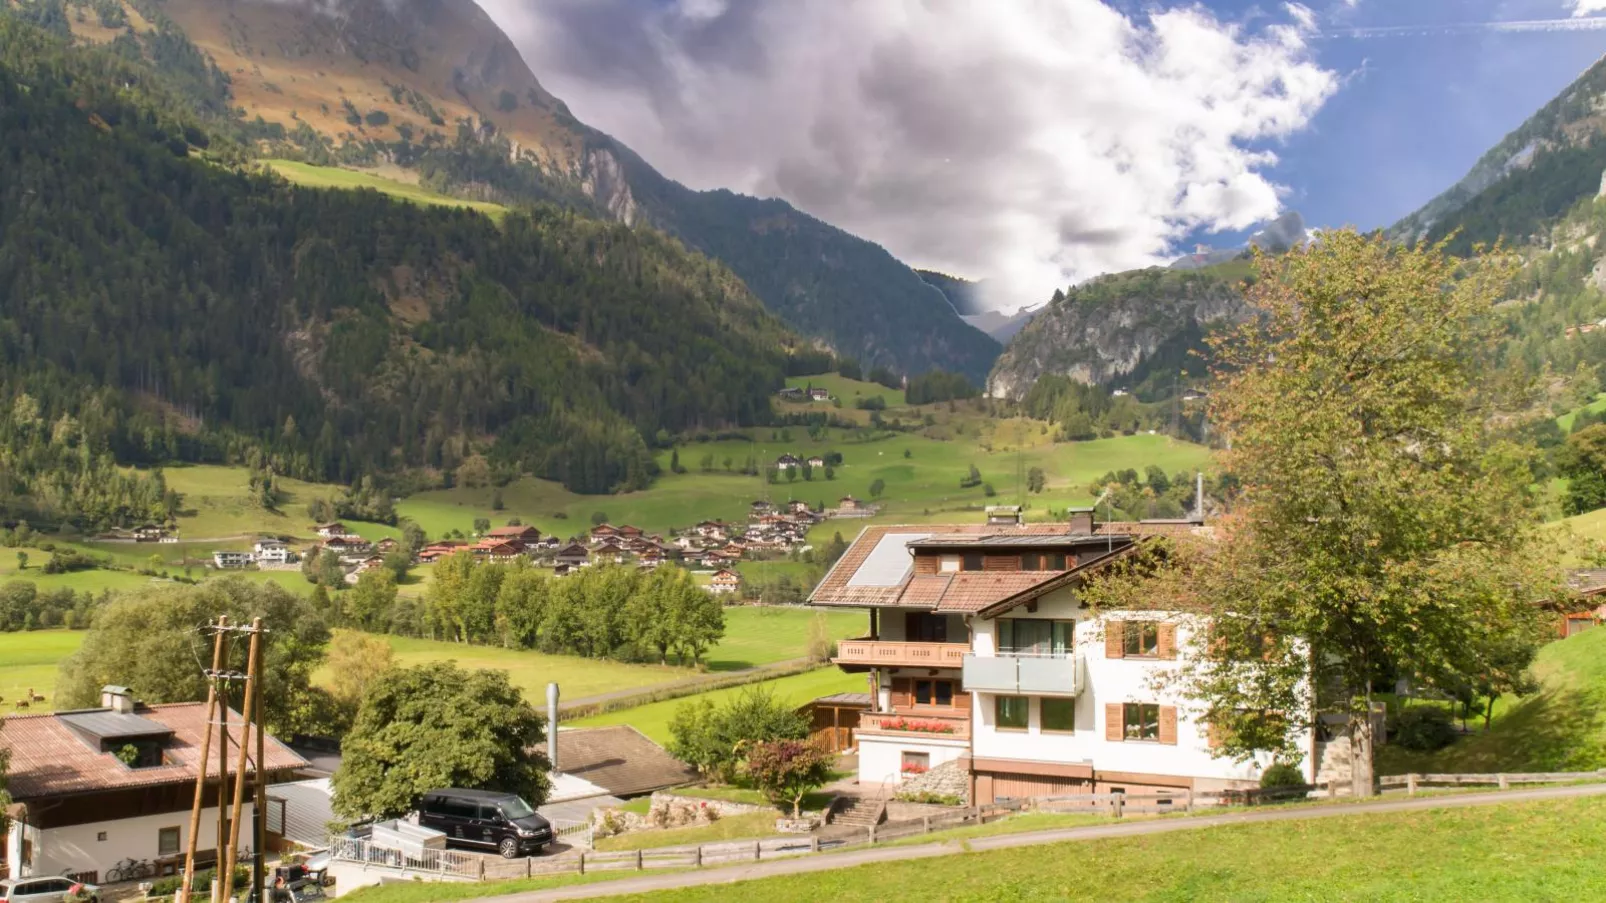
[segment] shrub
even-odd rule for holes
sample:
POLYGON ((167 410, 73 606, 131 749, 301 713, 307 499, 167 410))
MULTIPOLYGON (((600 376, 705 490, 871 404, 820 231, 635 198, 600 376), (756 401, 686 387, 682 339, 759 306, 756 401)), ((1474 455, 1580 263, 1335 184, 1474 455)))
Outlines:
POLYGON ((1445 708, 1434 705, 1416 705, 1403 710, 1396 720, 1394 742, 1406 749, 1423 752, 1435 751, 1449 746, 1456 738, 1456 730, 1450 712, 1445 708))
POLYGON ((1267 768, 1263 773, 1260 780, 1260 787, 1265 789, 1304 786, 1306 782, 1301 770, 1295 764, 1284 762, 1278 762, 1267 768))
MULTIPOLYGON (((182 876, 173 876, 153 881, 148 897, 170 896, 176 894, 182 886, 182 876)), ((198 871, 192 880, 191 887, 192 891, 208 891, 216 874, 216 868, 198 871)), ((250 869, 242 866, 235 869, 234 874, 233 887, 237 889, 248 887, 250 883, 250 869)))
POLYGON ((907 791, 896 794, 895 799, 902 802, 947 806, 960 806, 964 804, 962 798, 956 795, 939 793, 931 791, 922 791, 918 792, 907 791))

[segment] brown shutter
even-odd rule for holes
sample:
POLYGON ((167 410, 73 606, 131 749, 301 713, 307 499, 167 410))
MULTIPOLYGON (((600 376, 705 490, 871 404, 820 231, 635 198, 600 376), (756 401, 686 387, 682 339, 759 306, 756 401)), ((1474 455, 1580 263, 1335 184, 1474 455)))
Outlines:
POLYGON ((916 574, 923 575, 930 575, 937 574, 939 561, 937 556, 933 555, 917 555, 915 558, 915 565, 914 570, 916 574))
POLYGON ((1125 622, 1117 620, 1106 621, 1105 654, 1106 658, 1124 658, 1125 638, 1125 622))
POLYGON ((1124 723, 1124 707, 1122 703, 1107 703, 1105 707, 1106 723, 1106 741, 1113 742, 1119 742, 1124 741, 1125 732, 1124 723))
POLYGON ((1021 559, 1019 555, 985 555, 982 568, 986 571, 1021 571, 1021 559))
POLYGON ((1177 655, 1177 627, 1175 623, 1163 622, 1157 626, 1157 642, 1156 657, 1160 659, 1175 659, 1177 655))
POLYGON ((891 701, 894 708, 906 708, 912 705, 912 690, 911 679, 907 678, 893 677, 891 691, 891 701))
POLYGON ((969 713, 971 707, 971 701, 969 693, 961 691, 956 684, 955 690, 952 695, 952 706, 956 709, 961 709, 969 713))
POLYGON ((1177 734, 1177 708, 1170 706, 1159 706, 1159 735, 1158 740, 1161 744, 1176 745, 1178 741, 1177 734))
POLYGON ((1207 725, 1207 744, 1209 749, 1217 749, 1221 748, 1224 742, 1224 731, 1222 727, 1214 721, 1210 721, 1207 725))

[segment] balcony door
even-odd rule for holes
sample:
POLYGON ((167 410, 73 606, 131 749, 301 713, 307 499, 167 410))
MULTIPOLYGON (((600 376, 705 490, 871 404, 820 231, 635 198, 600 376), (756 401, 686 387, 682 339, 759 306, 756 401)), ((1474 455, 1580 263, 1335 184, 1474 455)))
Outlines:
POLYGON ((998 646, 1000 653, 1052 657, 1064 657, 1070 655, 1074 640, 1074 621, 1065 621, 1038 619, 999 619, 998 624, 998 646))
POLYGON ((908 612, 905 617, 906 641, 943 643, 948 642, 948 616, 922 612, 908 612))

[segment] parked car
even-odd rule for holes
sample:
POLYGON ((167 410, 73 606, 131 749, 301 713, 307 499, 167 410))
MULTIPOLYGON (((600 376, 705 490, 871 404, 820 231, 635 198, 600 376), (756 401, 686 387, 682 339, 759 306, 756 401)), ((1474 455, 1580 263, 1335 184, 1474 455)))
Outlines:
POLYGON ((26 878, 0 879, 0 903, 62 903, 69 900, 86 900, 92 903, 99 903, 99 887, 79 882, 67 877, 37 877, 26 878))
POLYGON ((278 903, 321 903, 328 899, 321 881, 313 878, 304 878, 273 887, 273 899, 278 903))
POLYGON ((497 850, 505 858, 536 854, 554 839, 551 825, 524 800, 515 794, 481 790, 441 789, 427 792, 421 798, 418 808, 419 824, 445 833, 449 844, 497 850))

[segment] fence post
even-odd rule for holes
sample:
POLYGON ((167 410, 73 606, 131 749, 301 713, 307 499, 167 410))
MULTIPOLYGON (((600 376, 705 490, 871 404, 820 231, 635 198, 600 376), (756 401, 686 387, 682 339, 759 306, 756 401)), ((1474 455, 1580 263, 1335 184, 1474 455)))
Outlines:
POLYGON ((1413 797, 1416 795, 1418 786, 1418 775, 1415 773, 1408 773, 1406 776, 1406 785, 1407 795, 1413 797))
POLYGON ((1508 790, 1510 785, 1507 775, 1503 773, 1497 775, 1498 785, 1498 789, 1503 791, 1508 790))
POLYGON ((876 842, 876 826, 872 824, 868 826, 868 843, 873 846, 876 842))
POLYGON ((582 850, 579 855, 578 864, 578 872, 581 876, 585 874, 585 852, 582 850))
POLYGON ((810 840, 810 852, 815 853, 819 852, 819 836, 811 833, 810 840))
POLYGON ((756 840, 754 846, 754 855, 755 861, 761 861, 761 841, 756 840))
POLYGON ((1187 814, 1194 814, 1194 796, 1193 792, 1190 788, 1187 792, 1185 804, 1187 814))
POLYGON ((526 877, 528 878, 533 875, 533 857, 526 857, 526 877))
POLYGON ((485 875, 485 859, 477 857, 476 858, 477 867, 476 868, 478 881, 484 881, 485 875))
POLYGON ((930 815, 922 816, 922 833, 930 833, 931 830, 930 817, 930 815))
POLYGON ((1122 817, 1124 806, 1124 794, 1113 794, 1112 807, 1114 817, 1118 819, 1122 817))
POLYGON ((636 866, 638 871, 642 871, 644 868, 643 850, 639 849, 636 852, 636 866))

